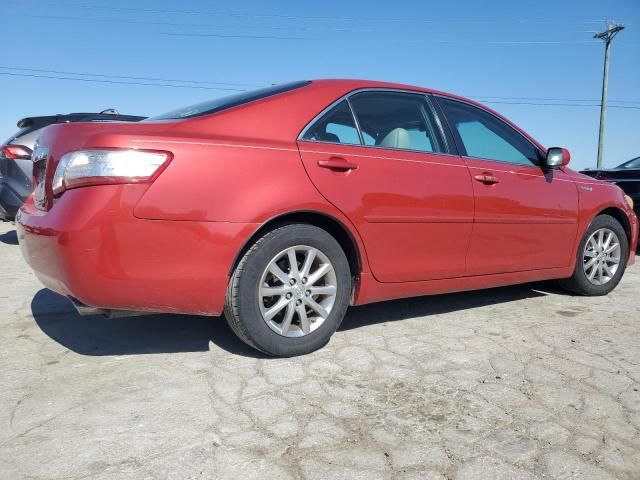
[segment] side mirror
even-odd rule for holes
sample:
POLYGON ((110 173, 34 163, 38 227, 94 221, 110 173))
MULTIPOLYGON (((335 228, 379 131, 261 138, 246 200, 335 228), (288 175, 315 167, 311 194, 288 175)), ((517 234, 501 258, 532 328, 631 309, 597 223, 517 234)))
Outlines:
POLYGON ((570 153, 566 148, 552 147, 547 150, 546 158, 544 160, 544 166, 551 168, 557 168, 562 166, 566 166, 570 161, 570 153))

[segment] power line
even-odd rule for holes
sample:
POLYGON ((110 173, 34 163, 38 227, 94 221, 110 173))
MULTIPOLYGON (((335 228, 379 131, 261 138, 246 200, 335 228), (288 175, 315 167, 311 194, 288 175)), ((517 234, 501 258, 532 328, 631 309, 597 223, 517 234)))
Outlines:
MULTIPOLYGON (((66 20, 88 22, 111 23, 124 24, 187 27, 220 28, 260 29, 311 32, 320 31, 367 32, 374 32, 377 30, 371 29, 356 29, 349 27, 342 28, 325 26, 321 27, 273 26, 275 25, 243 25, 235 24, 225 25, 206 23, 163 22, 159 21, 101 18, 64 16, 56 15, 45 15, 14 13, 5 14, 3 15, 13 17, 61 20, 66 20)), ((595 33, 591 31, 583 32, 568 32, 571 33, 595 33)))
MULTIPOLYGON (((583 104, 561 103, 552 103, 530 102, 517 102, 497 101, 491 100, 493 101, 484 101, 484 103, 493 104, 520 105, 552 106, 580 107, 600 107, 600 104, 583 104)), ((640 106, 618 105, 610 105, 609 108, 631 109, 635 109, 640 110, 640 106)))
MULTIPOLYGON (((291 30, 291 28, 260 25, 221 25, 147 21, 76 17, 60 16, 10 14, 6 16, 16 16, 30 18, 44 18, 88 22, 145 25, 185 27, 226 28, 241 28, 291 30)), ((592 42, 583 40, 510 40, 498 41, 476 40, 460 40, 434 39, 430 40, 396 39, 390 39, 391 43, 458 45, 548 45, 571 44, 592 44, 592 42)), ((309 41, 326 40, 326 38, 314 37, 243 34, 208 33, 164 31, 165 32, 127 32, 136 34, 184 37, 209 38, 232 38, 288 40, 305 40, 309 41)), ((372 29, 365 29, 355 30, 351 28, 323 28, 319 27, 313 28, 292 28, 296 31, 308 32, 339 31, 351 33, 377 32, 372 29)), ((575 33, 593 33, 590 31, 580 31, 575 33)))
MULTIPOLYGON (((119 79, 138 80, 177 83, 215 85, 219 85, 237 87, 264 87, 266 84, 231 82, 207 81, 201 80, 179 79, 111 74, 58 70, 28 68, 0 65, 0 69, 42 73, 51 73, 55 74, 113 78, 119 79)), ((565 98, 561 97, 535 97, 513 96, 466 95, 469 97, 486 100, 520 100, 540 102, 540 101, 563 102, 598 102, 598 99, 565 98)), ((640 100, 609 100, 612 102, 617 103, 640 104, 640 100)))
MULTIPOLYGON (((246 89, 236 88, 213 87, 197 85, 184 85, 165 83, 157 83, 130 81, 67 77, 55 75, 32 74, 22 73, 0 72, 1 75, 16 77, 37 78, 43 78, 61 80, 76 81, 92 83, 100 83, 130 85, 145 86, 166 87, 192 89, 217 90, 226 91, 246 91, 246 89)), ((600 104, 553 103, 533 102, 515 102, 495 100, 487 100, 483 103, 494 104, 519 105, 548 106, 579 107, 599 107, 600 104)), ((640 106, 620 105, 611 105, 610 108, 633 109, 640 110, 640 106)), ((118 78, 130 78, 125 76, 118 76, 118 78)), ((146 77, 130 77, 133 78, 148 78, 146 77)), ((81 75, 78 72, 74 75, 81 75)), ((500 97, 491 97, 495 99, 500 97)))
POLYGON ((194 37, 230 38, 264 39, 287 40, 316 40, 316 38, 306 37, 270 36, 272 35, 254 35, 232 34, 216 34, 212 33, 208 34, 190 33, 166 32, 144 32, 145 35, 164 35, 171 36, 194 37))
POLYGON ((234 91, 238 92, 242 91, 246 91, 246 89, 201 86, 197 85, 184 85, 160 83, 155 83, 133 82, 114 80, 65 77, 50 75, 31 74, 21 73, 0 72, 0 75, 16 77, 21 77, 42 78, 74 81, 100 83, 147 86, 166 87, 180 88, 197 89, 211 90, 230 91, 234 91))
POLYGON ((473 45, 476 44, 501 45, 532 44, 538 45, 547 44, 591 44, 592 42, 584 40, 556 40, 558 41, 550 40, 534 40, 530 41, 526 40, 522 41, 511 40, 503 41, 488 41, 466 40, 434 40, 422 41, 416 40, 418 41, 407 41, 413 43, 425 43, 448 44, 473 45))
POLYGON ((214 85, 250 87, 260 87, 265 86, 260 84, 238 83, 192 80, 176 79, 172 79, 153 77, 146 77, 122 75, 94 73, 66 71, 39 69, 7 66, 0 65, 0 69, 24 71, 30 72, 49 73, 68 75, 74 75, 96 77, 101 77, 136 80, 157 81, 164 82, 187 83, 214 85))
MULTIPOLYGON (((558 19, 533 19, 529 18, 511 19, 440 19, 408 17, 378 17, 356 16, 320 16, 273 14, 266 14, 193 10, 160 9, 156 8, 124 7, 101 5, 91 5, 63 2, 58 2, 58 5, 64 5, 77 8, 150 13, 160 13, 194 15, 206 15, 261 19, 268 18, 284 20, 314 20, 392 22, 416 22, 439 23, 547 23, 559 24, 558 19)), ((566 19, 562 22, 579 24, 594 23, 601 23, 603 19, 566 19)))
MULTIPOLYGON (((163 21, 137 20, 114 18, 104 18, 50 15, 19 13, 9 13, 4 16, 20 17, 30 19, 46 19, 106 23, 165 26, 184 27, 221 28, 257 29, 280 30, 308 32, 320 32, 324 31, 345 32, 356 32, 360 33, 367 32, 373 32, 378 33, 379 29, 368 28, 338 27, 326 26, 312 27, 263 25, 265 24, 255 25, 231 24, 223 25, 219 24, 203 23, 167 22, 163 21)), ((593 30, 581 30, 571 31, 563 30, 563 33, 597 33, 593 30)), ((406 29, 400 30, 390 30, 396 32, 404 32, 406 29)))
MULTIPOLYGON (((512 100, 522 100, 545 101, 584 102, 599 102, 599 99, 587 99, 565 98, 536 97, 520 97, 498 96, 472 95, 471 96, 475 98, 489 99, 512 100)), ((610 101, 619 103, 623 103, 640 104, 640 100, 610 100, 610 101)))

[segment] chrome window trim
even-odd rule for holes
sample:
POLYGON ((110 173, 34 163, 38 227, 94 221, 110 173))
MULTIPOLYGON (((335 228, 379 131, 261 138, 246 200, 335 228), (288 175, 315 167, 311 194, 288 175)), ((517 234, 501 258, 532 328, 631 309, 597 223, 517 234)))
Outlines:
MULTIPOLYGON (((464 159, 492 162, 519 167, 529 168, 533 168, 537 170, 543 169, 543 166, 534 164, 533 163, 527 164, 517 163, 504 160, 500 160, 488 158, 480 157, 474 157, 466 155, 458 155, 464 159)), ((547 170, 561 170, 558 168, 552 168, 554 169, 547 168, 547 170)), ((476 167, 472 165, 469 165, 470 168, 479 168, 481 167, 476 167)))
MULTIPOLYGON (((466 100, 441 94, 432 94, 433 97, 445 99, 446 100, 458 102, 480 110, 485 113, 493 117, 505 125, 515 133, 521 137, 535 149, 539 154, 544 154, 540 147, 534 143, 524 134, 494 113, 479 105, 466 100)), ((493 161, 513 165, 517 165, 526 167, 529 166, 537 168, 543 168, 543 165, 533 163, 530 165, 521 164, 507 161, 466 155, 459 155, 463 158, 474 159, 486 161, 493 161)), ((445 111, 444 114, 447 122, 449 122, 445 111)), ((450 124, 450 128, 454 128, 450 124)))
MULTIPOLYGON (((397 148, 383 147, 371 145, 352 144, 344 143, 339 143, 317 140, 300 139, 299 141, 313 144, 338 146, 347 147, 365 147, 370 149, 374 149, 397 152, 406 152, 429 155, 445 156, 449 157, 462 158, 464 157, 454 153, 438 152, 430 152, 419 150, 397 148)), ((312 150, 305 150, 305 152, 312 152, 312 150)), ((362 153, 361 156, 367 157, 368 156, 362 153)), ((383 157, 370 157, 373 158, 385 158, 383 157)), ((354 154, 353 154, 355 157, 361 154, 354 154)))
POLYGON ((364 87, 348 92, 333 102, 314 117, 307 124, 297 137, 297 141, 301 141, 313 143, 352 146, 356 146, 395 151, 405 151, 431 155, 443 155, 461 157, 457 153, 453 154, 440 124, 439 132, 442 138, 446 152, 431 152, 422 150, 382 147, 375 145, 365 145, 361 129, 354 110, 351 105, 350 97, 360 93, 368 92, 404 93, 422 96, 430 109, 437 123, 439 123, 439 118, 438 113, 430 102, 428 97, 432 94, 427 92, 405 89, 396 89, 383 87, 379 88, 373 87, 364 87), (340 143, 305 139, 303 137, 307 132, 319 119, 344 100, 346 100, 353 116, 360 139, 361 143, 357 144, 340 143))
MULTIPOLYGON (((303 129, 298 136, 296 140, 323 143, 331 143, 335 144, 335 142, 331 142, 311 140, 305 139, 303 137, 311 127, 313 127, 315 123, 327 113, 343 101, 348 98, 349 94, 346 94, 336 100, 330 104, 321 111, 314 117, 307 124, 303 129)), ((353 111, 349 103, 349 107, 351 111, 353 117, 353 111)), ((338 143, 339 146, 342 143, 338 143)))
POLYGON ((304 141, 316 143, 322 143, 340 145, 360 146, 364 146, 363 140, 357 119, 347 95, 345 95, 332 103, 324 109, 309 122, 298 136, 296 141, 304 141), (321 119, 324 115, 344 101, 346 101, 347 105, 351 113, 358 136, 361 143, 358 144, 354 143, 339 143, 322 140, 311 140, 302 138, 310 128, 314 126, 316 122, 321 119))
POLYGON ((364 137, 362 131, 360 127, 359 121, 352 106, 351 101, 349 97, 347 97, 346 100, 347 104, 352 116, 354 123, 354 125, 357 131, 359 139, 360 139, 360 146, 362 146, 366 145, 364 139, 364 137))

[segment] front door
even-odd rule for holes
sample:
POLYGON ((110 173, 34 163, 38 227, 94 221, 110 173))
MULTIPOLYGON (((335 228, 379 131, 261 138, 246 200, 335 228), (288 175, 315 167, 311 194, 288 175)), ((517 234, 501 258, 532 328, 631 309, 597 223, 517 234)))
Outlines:
POLYGON ((299 145, 301 156, 310 178, 322 194, 354 223, 362 236, 373 274, 380 282, 400 282, 455 277, 463 274, 473 221, 473 190, 468 169, 461 157, 446 154, 446 146, 425 96, 420 94, 380 91, 368 91, 355 94, 335 106, 303 132, 299 145))
POLYGON ((474 227, 467 259, 466 275, 479 275, 561 267, 569 266, 577 232, 578 194, 575 185, 561 169, 550 170, 539 167, 541 152, 532 142, 505 122, 489 112, 464 102, 440 97, 439 101, 445 113, 471 175, 475 197, 475 210, 474 227))

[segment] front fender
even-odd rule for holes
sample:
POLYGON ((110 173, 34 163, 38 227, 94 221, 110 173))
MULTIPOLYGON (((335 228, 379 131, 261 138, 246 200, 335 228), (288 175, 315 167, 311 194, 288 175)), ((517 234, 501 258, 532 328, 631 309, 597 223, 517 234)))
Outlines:
MULTIPOLYGON (((580 210, 579 217, 578 235, 573 257, 574 263, 580 242, 589 226, 597 216, 603 213, 610 213, 622 221, 624 227, 628 234, 630 252, 635 252, 638 245, 638 219, 633 211, 625 201, 624 193, 617 185, 601 182, 576 182, 579 194, 579 206, 580 210)), ((629 254, 628 265, 635 264, 635 255, 629 254)))

